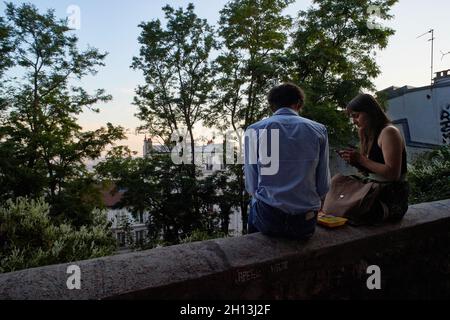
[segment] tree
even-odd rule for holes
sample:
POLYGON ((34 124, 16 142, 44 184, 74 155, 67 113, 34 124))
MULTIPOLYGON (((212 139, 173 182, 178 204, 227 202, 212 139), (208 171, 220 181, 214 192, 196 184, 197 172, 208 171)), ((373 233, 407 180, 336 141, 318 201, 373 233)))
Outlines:
POLYGON ((219 219, 221 231, 223 234, 228 235, 229 233, 230 215, 233 213, 232 208, 239 208, 240 204, 239 197, 236 196, 236 192, 239 188, 239 182, 235 173, 232 165, 226 165, 225 170, 220 170, 205 178, 202 182, 200 190, 200 197, 203 203, 203 205, 212 216, 217 216, 219 219))
POLYGON ((126 190, 118 207, 128 209, 136 216, 145 213, 149 213, 148 230, 150 246, 154 246, 162 242, 169 245, 178 243, 183 239, 190 236, 195 230, 206 230, 209 226, 209 216, 206 210, 197 210, 193 198, 193 193, 196 192, 197 185, 196 180, 200 172, 196 171, 196 178, 192 178, 189 166, 181 166, 173 163, 169 154, 161 154, 153 153, 150 157, 140 158, 133 158, 126 151, 117 149, 111 151, 105 160, 96 166, 96 171, 100 179, 106 182, 113 182, 117 189, 126 190))
POLYGON ((351 136, 351 128, 346 116, 339 110, 345 107, 348 102, 362 90, 373 90, 374 86, 372 81, 381 72, 375 61, 376 50, 380 50, 386 47, 390 36, 394 34, 393 29, 375 27, 370 21, 372 12, 376 8, 378 17, 384 20, 391 20, 390 9, 398 0, 346 0, 342 1, 332 0, 315 0, 308 10, 300 12, 297 23, 298 28, 294 34, 294 38, 285 62, 293 81, 297 83, 305 89, 307 98, 305 111, 304 115, 327 125, 332 145, 346 143, 351 136))
MULTIPOLYGON (((217 77, 215 92, 217 93, 213 110, 207 124, 223 129, 232 128, 239 142, 243 141, 241 132, 251 124, 270 114, 269 106, 266 102, 267 91, 282 78, 281 63, 288 37, 288 31, 291 25, 291 18, 281 13, 293 0, 232 0, 220 11, 219 34, 222 39, 222 51, 215 62, 217 77)), ((235 190, 235 194, 240 202, 240 208, 242 213, 243 225, 247 226, 247 214, 248 196, 245 191, 242 165, 236 165, 233 169, 239 185, 235 190)))
POLYGON ((22 79, 16 81, 9 89, 12 94, 6 100, 6 115, 0 130, 0 199, 28 196, 34 198, 45 196, 51 207, 51 216, 59 216, 60 220, 70 219, 77 225, 88 224, 92 219, 90 213, 98 201, 91 193, 93 183, 92 176, 87 172, 84 160, 98 158, 103 150, 115 140, 124 138, 123 129, 110 124, 97 130, 84 132, 77 122, 77 116, 86 108, 96 111, 92 106, 97 103, 112 100, 101 88, 91 96, 82 87, 69 85, 89 74, 95 75, 99 66, 104 66, 105 53, 101 53, 93 47, 81 52, 77 47, 77 37, 70 33, 65 20, 57 20, 52 9, 41 15, 33 4, 24 4, 17 6, 7 2, 6 15, 11 41, 15 46, 12 57, 23 75, 22 79))
POLYGON ((234 130, 245 129, 251 124, 269 114, 269 107, 266 102, 267 93, 273 84, 280 80, 280 63, 287 40, 287 32, 291 25, 291 17, 281 15, 283 11, 293 0, 250 0, 238 1, 231 1, 220 11, 219 34, 222 39, 222 51, 215 63, 219 77, 216 84, 216 89, 218 93, 215 110, 221 117, 224 127, 232 126, 234 130))
MULTIPOLYGON (((146 85, 138 87, 135 102, 139 109, 138 118, 146 123, 142 127, 149 130, 151 134, 159 136, 169 145, 172 133, 185 127, 189 136, 190 141, 191 165, 195 164, 194 125, 206 117, 209 96, 212 90, 212 72, 209 59, 210 51, 216 47, 213 30, 206 21, 198 18, 194 11, 194 6, 191 2, 185 11, 181 8, 176 10, 169 6, 162 7, 168 24, 163 28, 159 19, 138 25, 143 29, 138 41, 141 45, 140 56, 133 59, 132 68, 142 70, 144 74, 146 85)), ((191 166, 192 176, 195 176, 195 167, 191 166)))
POLYGON ((195 141, 193 130, 195 125, 205 118, 208 111, 208 102, 212 87, 212 72, 209 59, 210 52, 215 47, 214 32, 205 19, 198 18, 194 11, 194 6, 191 2, 185 11, 181 8, 176 10, 168 5, 163 8, 167 22, 166 27, 162 28, 160 20, 155 20, 138 25, 143 29, 139 39, 141 45, 140 56, 133 59, 132 68, 142 70, 144 74, 146 85, 138 87, 135 102, 139 109, 138 118, 146 123, 141 127, 147 129, 151 134, 160 136, 167 145, 172 145, 172 135, 175 131, 183 139, 183 143, 190 146, 183 149, 184 155, 190 155, 190 164, 188 164, 194 189, 192 195, 196 213, 200 215, 199 201, 196 190, 195 141), (182 130, 187 130, 187 136, 182 130))

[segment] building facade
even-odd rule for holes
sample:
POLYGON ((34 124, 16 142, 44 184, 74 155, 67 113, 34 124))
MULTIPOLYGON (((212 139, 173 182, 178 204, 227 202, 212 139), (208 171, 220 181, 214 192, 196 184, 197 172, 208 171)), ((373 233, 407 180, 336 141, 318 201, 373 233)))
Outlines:
POLYGON ((147 234, 147 229, 146 222, 148 219, 148 213, 143 213, 135 216, 126 208, 119 208, 118 206, 126 190, 116 190, 115 186, 112 185, 108 188, 101 191, 103 202, 107 210, 107 218, 110 223, 111 221, 111 229, 117 241, 119 248, 126 248, 131 243, 138 243, 146 238, 147 234))
POLYGON ((408 158, 409 162, 413 161, 419 154, 450 143, 450 70, 437 72, 432 85, 420 87, 405 86, 400 88, 396 87, 391 87, 381 91, 386 94, 388 101, 388 115, 393 122, 401 131, 405 140, 408 153, 408 158))

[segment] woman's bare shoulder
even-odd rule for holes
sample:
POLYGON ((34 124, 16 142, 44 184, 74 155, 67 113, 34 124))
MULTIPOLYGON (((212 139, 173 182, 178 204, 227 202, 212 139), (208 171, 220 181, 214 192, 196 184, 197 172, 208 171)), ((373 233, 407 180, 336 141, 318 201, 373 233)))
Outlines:
POLYGON ((393 125, 389 125, 385 127, 384 127, 381 132, 381 135, 394 136, 401 136, 400 130, 396 127, 393 125))
POLYGON ((380 140, 383 141, 397 141, 399 142, 403 140, 400 130, 396 127, 392 125, 389 125, 382 129, 382 130, 380 134, 380 140))

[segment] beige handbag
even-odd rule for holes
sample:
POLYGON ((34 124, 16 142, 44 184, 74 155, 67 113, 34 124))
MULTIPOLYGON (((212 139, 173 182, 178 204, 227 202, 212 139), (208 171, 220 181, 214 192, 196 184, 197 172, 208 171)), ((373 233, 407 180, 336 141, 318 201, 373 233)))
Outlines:
POLYGON ((364 179, 357 176, 346 176, 339 174, 333 177, 330 190, 325 199, 322 211, 330 215, 349 218, 348 219, 356 223, 370 222, 375 217, 371 217, 371 212, 384 184, 373 181, 365 181, 364 179))

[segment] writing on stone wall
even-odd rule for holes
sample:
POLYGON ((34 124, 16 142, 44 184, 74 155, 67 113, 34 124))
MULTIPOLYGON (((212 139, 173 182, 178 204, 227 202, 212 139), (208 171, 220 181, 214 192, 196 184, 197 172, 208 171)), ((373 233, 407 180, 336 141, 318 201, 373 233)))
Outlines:
POLYGON ((288 269, 288 261, 281 261, 283 262, 276 263, 271 265, 270 268, 271 272, 273 273, 277 273, 288 269))
POLYGON ((443 138, 442 143, 445 144, 450 144, 450 104, 449 104, 441 110, 440 121, 442 137, 443 138))
POLYGON ((280 261, 282 262, 273 263, 263 270, 259 268, 252 268, 240 271, 237 272, 236 283, 242 283, 258 279, 262 277, 263 273, 278 273, 283 271, 288 270, 288 261, 280 261))
POLYGON ((246 270, 240 271, 237 273, 237 277, 236 282, 238 283, 242 283, 257 279, 262 277, 262 273, 260 270, 256 269, 250 269, 246 270))

